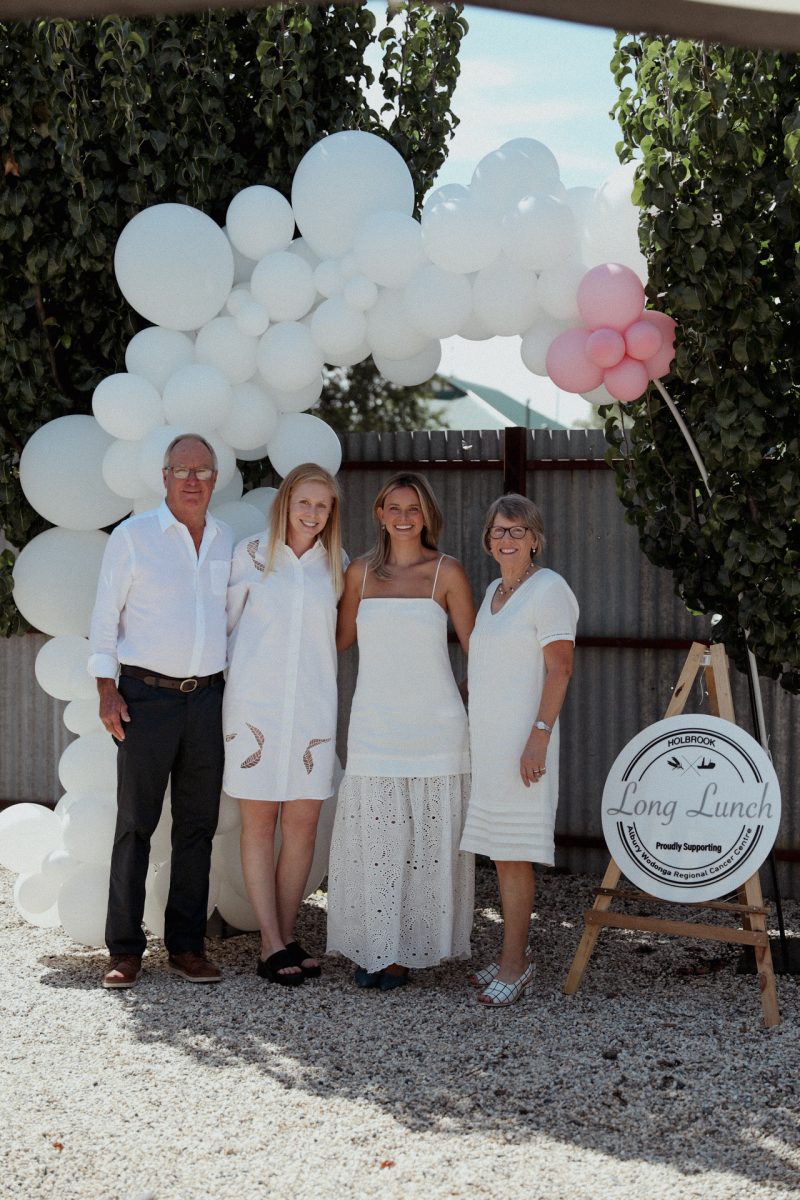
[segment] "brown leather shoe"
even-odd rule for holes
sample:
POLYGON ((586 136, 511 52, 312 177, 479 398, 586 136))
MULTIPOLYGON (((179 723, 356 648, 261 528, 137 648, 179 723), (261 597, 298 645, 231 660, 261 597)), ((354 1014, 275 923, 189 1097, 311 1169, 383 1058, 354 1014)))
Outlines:
POLYGON ((139 955, 111 955, 111 967, 102 978, 102 987, 109 989, 120 989, 133 987, 136 982, 141 971, 142 959, 139 955))
POLYGON ((188 981, 196 983, 215 983, 221 981, 221 971, 215 966, 202 954, 191 951, 178 954, 170 954, 168 960, 170 968, 188 981))

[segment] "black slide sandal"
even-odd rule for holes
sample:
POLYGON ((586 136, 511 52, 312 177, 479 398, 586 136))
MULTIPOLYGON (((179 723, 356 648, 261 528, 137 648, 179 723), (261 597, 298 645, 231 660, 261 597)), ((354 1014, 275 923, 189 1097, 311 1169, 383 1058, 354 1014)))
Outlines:
POLYGON ((287 953, 292 954, 292 964, 300 966, 305 978, 318 978, 321 974, 321 967, 318 965, 314 967, 304 967, 302 964, 304 959, 316 957, 304 949, 300 943, 295 940, 287 944, 286 949, 287 953))
POLYGON ((300 986, 305 980, 305 973, 280 974, 281 970, 290 967, 298 966, 295 956, 291 953, 287 947, 272 954, 265 960, 259 960, 256 973, 261 977, 267 979, 271 982, 286 986, 300 986))

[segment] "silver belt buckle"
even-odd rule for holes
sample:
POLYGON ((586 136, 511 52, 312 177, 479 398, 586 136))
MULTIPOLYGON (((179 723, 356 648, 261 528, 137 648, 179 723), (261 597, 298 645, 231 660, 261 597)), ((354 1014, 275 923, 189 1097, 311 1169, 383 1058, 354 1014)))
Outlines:
POLYGON ((179 690, 183 693, 192 693, 198 687, 198 682, 196 678, 188 678, 181 681, 179 690))

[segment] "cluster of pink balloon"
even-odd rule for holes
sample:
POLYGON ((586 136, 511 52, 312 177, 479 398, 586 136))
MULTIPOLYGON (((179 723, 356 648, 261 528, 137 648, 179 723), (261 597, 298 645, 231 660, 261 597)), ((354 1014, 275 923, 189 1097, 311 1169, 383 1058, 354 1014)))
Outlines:
POLYGON ((644 309, 645 295, 641 281, 631 269, 620 264, 606 263, 588 270, 578 285, 577 302, 584 325, 561 333, 550 344, 546 358, 547 371, 554 383, 565 391, 585 394, 603 386, 611 398, 628 404, 643 395, 649 382, 667 375, 674 355, 675 321, 665 313, 644 309))

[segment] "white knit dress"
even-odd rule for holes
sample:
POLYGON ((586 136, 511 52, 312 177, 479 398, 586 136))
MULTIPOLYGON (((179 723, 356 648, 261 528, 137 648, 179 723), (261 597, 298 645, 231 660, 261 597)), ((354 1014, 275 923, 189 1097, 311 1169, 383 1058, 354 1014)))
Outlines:
POLYGON ((474 859, 458 850, 469 791, 468 729, 464 707, 453 677, 447 649, 447 615, 434 598, 365 598, 360 603, 357 617, 359 671, 350 720, 346 774, 340 787, 330 855, 328 890, 328 951, 341 953, 371 972, 395 962, 411 968, 429 966, 451 957, 469 957, 473 913, 474 859))
POLYGON ((519 760, 537 714, 545 677, 544 646, 557 640, 574 641, 579 610, 577 600, 563 578, 549 568, 541 568, 513 593, 497 613, 491 612, 491 603, 500 580, 489 584, 470 641, 469 666, 469 714, 472 772, 471 795, 461 847, 501 861, 529 861, 552 865, 554 860, 554 827, 558 797, 559 725, 557 721, 548 742, 545 776, 526 789, 519 772, 519 760))

